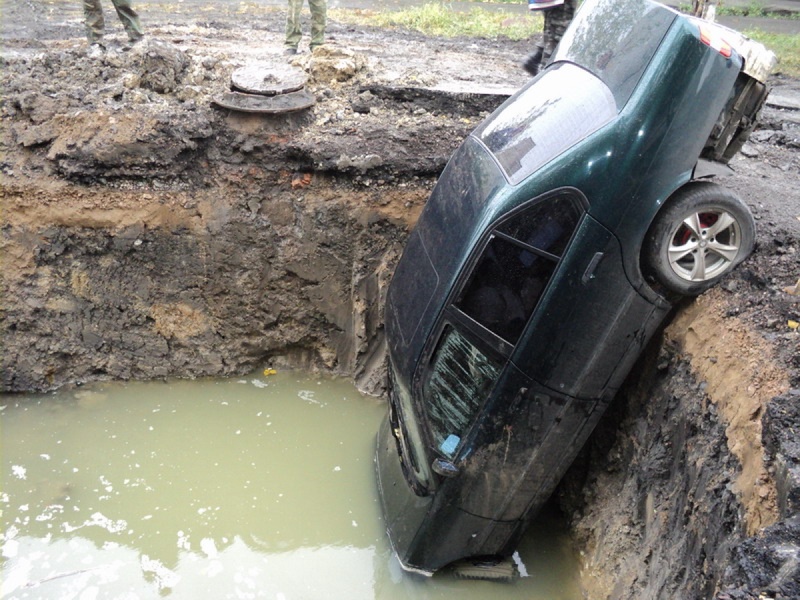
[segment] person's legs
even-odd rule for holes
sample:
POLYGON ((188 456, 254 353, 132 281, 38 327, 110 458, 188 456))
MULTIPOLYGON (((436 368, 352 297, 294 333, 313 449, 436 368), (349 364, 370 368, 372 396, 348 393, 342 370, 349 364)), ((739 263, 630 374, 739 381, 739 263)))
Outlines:
POLYGON ((544 60, 549 59, 563 36, 574 15, 575 9, 575 0, 567 0, 561 5, 545 10, 543 38, 544 46, 544 60))
POLYGON ((316 47, 324 43, 324 36, 326 27, 327 13, 327 0, 308 0, 312 18, 310 46, 312 50, 316 47))
POLYGON ((83 0, 86 31, 87 38, 90 44, 98 42, 101 40, 104 34, 104 19, 100 0, 83 0))
POLYGON ((576 0, 564 0, 563 4, 543 10, 544 23, 543 30, 543 38, 533 53, 526 58, 522 65, 525 70, 532 75, 536 75, 550 59, 575 14, 576 0))
POLYGON ((549 56, 555 48, 558 42, 556 35, 554 13, 560 10, 563 5, 557 7, 551 8, 544 11, 543 41, 542 40, 543 54, 549 56))
POLYGON ((300 25, 300 21, 302 5, 303 0, 288 0, 288 8, 286 26, 285 45, 289 50, 296 49, 302 37, 300 25))
POLYGON ((131 41, 137 41, 143 37, 143 32, 138 15, 131 6, 130 0, 112 0, 118 16, 128 36, 131 41))

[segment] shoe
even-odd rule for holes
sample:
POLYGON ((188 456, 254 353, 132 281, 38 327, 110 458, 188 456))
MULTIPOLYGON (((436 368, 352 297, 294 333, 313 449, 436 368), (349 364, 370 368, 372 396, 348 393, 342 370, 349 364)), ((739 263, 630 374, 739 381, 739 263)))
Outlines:
POLYGON ((537 75, 540 69, 543 56, 543 48, 539 47, 527 57, 522 64, 523 69, 531 75, 537 75))
POLYGON ((296 47, 288 47, 284 50, 283 54, 286 55, 295 55, 299 52, 298 51, 296 47))
POLYGON ((135 38, 129 38, 129 40, 121 46, 121 51, 128 51, 138 44, 141 43, 145 36, 140 36, 135 38))
POLYGON ((551 58, 551 52, 543 52, 541 60, 538 67, 537 73, 541 73, 547 67, 550 62, 551 58))
POLYGON ((88 58, 96 59, 105 56, 106 48, 104 44, 98 41, 90 43, 86 54, 88 58))

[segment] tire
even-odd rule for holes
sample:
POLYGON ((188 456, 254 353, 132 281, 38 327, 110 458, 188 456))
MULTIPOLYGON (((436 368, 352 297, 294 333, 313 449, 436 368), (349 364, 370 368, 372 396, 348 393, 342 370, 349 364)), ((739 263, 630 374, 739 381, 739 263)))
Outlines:
POLYGON ((683 296, 696 296, 711 288, 752 252, 755 238, 755 222, 747 206, 732 192, 712 182, 692 182, 677 190, 656 216, 648 232, 643 251, 643 267, 647 276, 669 292, 683 296))

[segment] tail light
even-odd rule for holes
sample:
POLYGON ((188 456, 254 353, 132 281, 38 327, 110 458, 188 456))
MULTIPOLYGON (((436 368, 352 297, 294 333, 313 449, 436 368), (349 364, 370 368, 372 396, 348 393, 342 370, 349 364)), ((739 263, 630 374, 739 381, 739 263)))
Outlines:
POLYGON ((717 51, 726 58, 730 58, 732 54, 732 48, 730 44, 722 38, 720 32, 711 27, 701 25, 699 26, 700 36, 700 41, 717 51))

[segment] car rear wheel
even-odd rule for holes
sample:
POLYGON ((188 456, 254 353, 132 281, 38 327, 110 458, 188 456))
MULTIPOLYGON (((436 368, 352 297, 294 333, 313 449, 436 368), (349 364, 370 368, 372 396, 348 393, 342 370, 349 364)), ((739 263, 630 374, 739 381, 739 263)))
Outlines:
POLYGON ((642 264, 650 278, 670 292, 684 296, 698 295, 714 285, 752 252, 755 236, 755 222, 747 206, 732 192, 712 182, 693 182, 676 191, 656 217, 647 235, 642 264))

